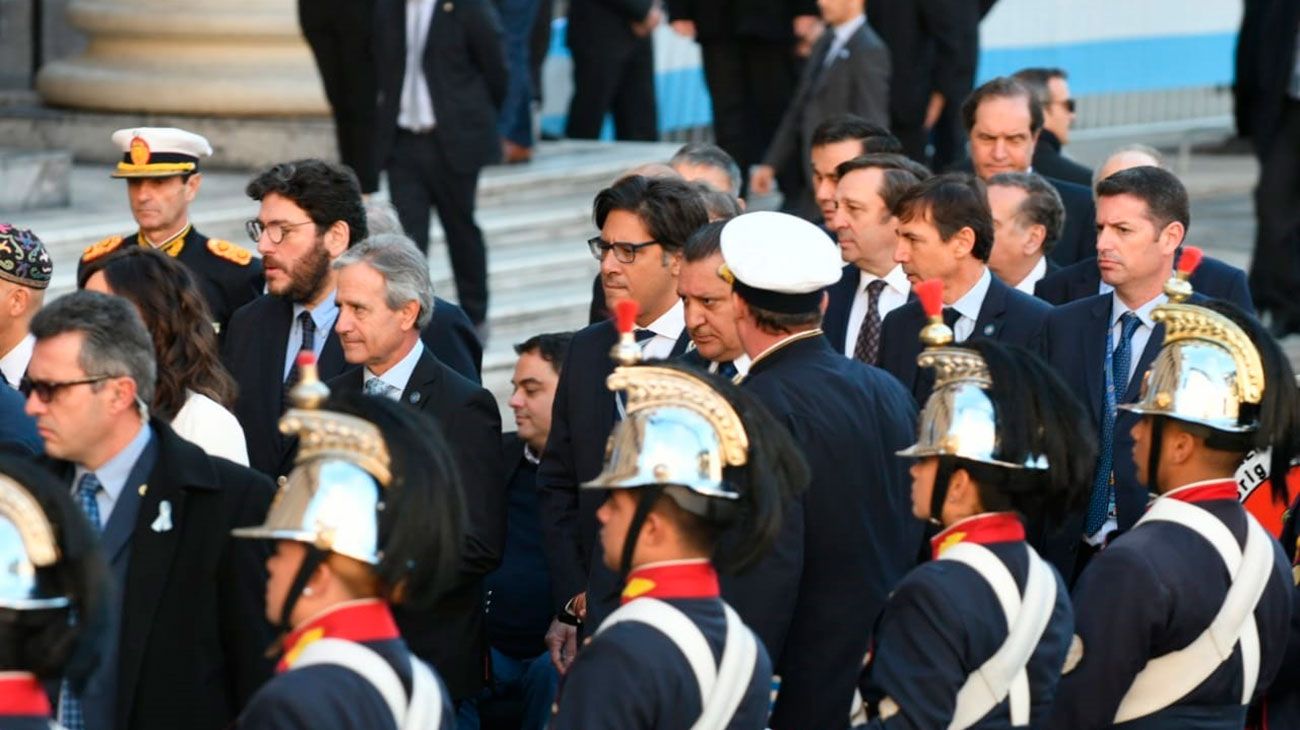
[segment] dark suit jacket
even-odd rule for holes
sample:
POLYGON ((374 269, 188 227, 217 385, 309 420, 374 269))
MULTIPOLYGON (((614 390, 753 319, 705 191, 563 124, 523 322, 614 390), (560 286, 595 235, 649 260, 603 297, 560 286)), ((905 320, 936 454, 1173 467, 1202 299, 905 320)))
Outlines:
POLYGON ((25 413, 25 398, 11 386, 0 383, 0 453, 7 453, 27 457, 40 456, 44 450, 43 442, 36 430, 34 420, 25 413))
MULTIPOLYGON (((404 638, 411 651, 433 665, 456 701, 474 696, 482 686, 485 639, 482 612, 482 578, 500 563, 505 541, 506 517, 504 469, 501 460, 501 429, 499 412, 491 393, 445 366, 427 348, 421 355, 400 400, 433 418, 439 425, 455 458, 461 477, 468 518, 461 579, 430 609, 418 613, 398 606, 394 611, 404 638)), ((360 392, 363 385, 363 368, 357 366, 327 381, 329 386, 342 392, 360 392)))
MULTIPOLYGON (((461 173, 470 173, 499 159, 500 147, 496 118, 505 98, 507 75, 501 29, 494 4, 485 0, 458 0, 437 3, 428 33, 423 62, 437 125, 436 139, 451 167, 461 173)), ((378 0, 375 12, 375 59, 379 75, 376 152, 381 168, 388 159, 397 130, 402 85, 405 72, 406 42, 405 2, 401 0, 378 0)))
MULTIPOLYGON (((1037 350, 1046 315, 1052 308, 1046 304, 1008 286, 993 276, 970 339, 982 337, 1037 350)), ((922 349, 918 334, 928 321, 920 302, 912 301, 888 314, 882 324, 880 367, 891 373, 912 393, 918 405, 926 402, 933 384, 932 372, 919 370, 916 360, 922 349)))
POLYGON ((1043 128, 1040 133, 1032 161, 1033 170, 1044 176, 1077 184, 1092 189, 1092 170, 1081 164, 1064 156, 1061 151, 1062 144, 1053 132, 1043 128))
POLYGON ((579 53, 592 52, 604 54, 624 52, 647 39, 636 36, 630 24, 644 20, 653 5, 652 0, 570 0, 569 4, 566 37, 569 48, 579 53))
POLYGON ((982 8, 968 0, 891 0, 869 4, 868 21, 889 49, 894 60, 890 82, 890 129, 898 130, 921 129, 931 92, 940 92, 949 108, 958 108, 973 87, 979 47, 979 22, 982 8))
MULTIPOLYGON (((274 478, 288 473, 292 466, 292 447, 278 430, 278 420, 282 414, 283 362, 293 315, 293 305, 285 299, 265 294, 236 311, 223 341, 222 361, 240 387, 234 412, 245 432, 251 467, 274 478)), ((481 360, 481 346, 472 327, 456 321, 466 316, 449 303, 436 300, 433 318, 421 337, 437 357, 443 357, 465 369, 463 375, 477 382, 478 375, 475 363, 481 360)), ((318 360, 319 377, 326 381, 348 368, 336 333, 331 327, 318 360)))
MULTIPOLYGON (((841 279, 835 284, 828 288, 828 306, 824 314, 821 328, 836 351, 843 353, 846 342, 848 319, 861 279, 861 270, 852 264, 847 264, 843 267, 841 279)), ((914 300, 915 296, 909 292, 908 301, 914 300)), ((858 333, 854 333, 855 339, 858 333)))
POLYGON ((798 16, 819 16, 818 4, 813 0, 668 0, 668 11, 672 20, 692 20, 696 26, 696 39, 701 43, 738 38, 759 40, 777 43, 794 43, 793 19, 798 16))
POLYGON ((833 33, 828 29, 814 45, 809 60, 805 65, 798 87, 764 157, 765 163, 779 169, 794 160, 805 169, 808 165, 811 138, 817 126, 832 116, 849 113, 886 127, 889 122, 890 53, 868 23, 864 25, 851 36, 835 58, 823 69, 821 62, 833 42, 833 33))
MULTIPOLYGON (((1097 295, 1101 280, 1095 256, 1054 272, 1050 273, 1035 285, 1035 296, 1057 306, 1097 295)), ((1253 315, 1254 309, 1245 273, 1239 269, 1219 260, 1206 256, 1193 274, 1190 281, 1195 291, 1208 298, 1230 301, 1253 315)))
MULTIPOLYGON (((111 726, 121 730, 225 727, 270 674, 272 666, 265 654, 274 637, 265 615, 266 560, 268 543, 231 537, 232 528, 261 524, 271 502, 274 487, 266 477, 223 459, 212 457, 175 434, 164 421, 151 419, 153 467, 139 486, 127 483, 105 525, 101 541, 113 573, 126 581, 120 587, 120 630, 117 637, 114 716, 111 726), (151 529, 165 500, 170 506, 172 528, 161 532, 151 529)), ((54 469, 71 483, 73 465, 60 463, 54 469)), ((84 695, 82 704, 89 718, 95 710, 84 695)))
POLYGON ((1300 21, 1300 4, 1273 0, 1266 2, 1246 2, 1241 36, 1237 49, 1237 71, 1234 88, 1243 135, 1250 137, 1260 159, 1269 154, 1279 130, 1288 96, 1288 88, 1294 68, 1297 25, 1300 21))

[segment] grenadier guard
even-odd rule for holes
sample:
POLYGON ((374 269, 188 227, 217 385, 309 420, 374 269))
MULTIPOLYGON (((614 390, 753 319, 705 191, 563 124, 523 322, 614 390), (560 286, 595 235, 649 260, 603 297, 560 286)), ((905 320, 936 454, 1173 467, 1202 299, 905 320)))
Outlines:
POLYGON ((1249 703, 1272 684, 1286 648, 1294 587, 1288 564, 1278 544, 1240 504, 1234 473, 1249 450, 1270 447, 1274 433, 1293 428, 1295 387, 1279 349, 1249 335, 1259 326, 1230 305, 1201 306, 1185 303, 1192 292, 1187 280, 1200 254, 1189 248, 1165 291, 1170 301, 1155 308, 1152 318, 1165 324, 1164 342, 1149 371, 1137 403, 1120 406, 1141 416, 1132 431, 1138 477, 1156 496, 1136 525, 1099 552, 1082 574, 1075 590, 1076 632, 1048 727, 1234 730, 1244 726, 1249 703))
POLYGON ((51 721, 52 706, 44 685, 65 678, 79 690, 99 661, 108 618, 108 594, 111 589, 107 563, 85 517, 74 504, 67 488, 27 462, 6 458, 0 459, 0 612, 0 730, 47 730, 60 727, 51 721))
POLYGON ((135 128, 116 130, 111 139, 123 152, 123 159, 118 163, 111 177, 126 179, 129 205, 138 227, 137 232, 125 236, 113 235, 84 249, 78 269, 79 281, 82 264, 101 257, 125 245, 146 245, 158 249, 179 260, 193 272, 220 335, 234 310, 261 294, 263 286, 262 263, 246 249, 224 240, 210 239, 197 231, 190 220, 188 208, 197 195, 202 179, 199 159, 212 155, 212 149, 205 137, 177 128, 135 128))
POLYGON ((944 528, 931 541, 933 559, 912 570, 892 593, 878 619, 852 720, 863 728, 975 728, 1044 727, 1073 631, 1073 610, 1062 577, 1027 544, 1025 524, 1046 515, 1060 516, 1085 502, 1097 448, 1084 407, 1045 362, 1023 348, 980 338, 956 347, 942 315, 942 283, 935 278, 914 288, 932 322, 920 334, 927 347, 918 358, 918 366, 935 370, 935 386, 921 414, 917 443, 898 453, 911 459, 913 515, 944 528))
POLYGON ((318 380, 312 355, 304 351, 299 360, 302 379, 291 395, 294 406, 280 421, 281 431, 298 437, 300 445, 296 463, 261 526, 233 530, 234 536, 275 541, 275 552, 268 561, 267 618, 283 632, 278 674, 253 697, 237 723, 240 728, 384 730, 434 730, 453 727, 453 708, 444 686, 432 669, 407 650, 390 609, 390 602, 419 607, 435 599, 457 571, 464 509, 452 456, 433 421, 389 399, 357 395, 338 397, 329 404, 338 410, 321 410, 330 391, 318 380))
POLYGON ((603 621, 565 676, 553 730, 680 728, 754 730, 766 728, 773 670, 763 643, 720 596, 718 570, 742 570, 765 554, 781 527, 782 506, 807 484, 808 469, 791 437, 757 401, 726 381, 677 363, 634 366, 641 355, 633 334, 635 302, 617 302, 622 339, 613 352, 623 364, 607 380, 610 390, 621 391, 626 415, 611 436, 604 471, 582 488, 608 492, 597 514, 606 565, 619 575, 622 605, 603 621))

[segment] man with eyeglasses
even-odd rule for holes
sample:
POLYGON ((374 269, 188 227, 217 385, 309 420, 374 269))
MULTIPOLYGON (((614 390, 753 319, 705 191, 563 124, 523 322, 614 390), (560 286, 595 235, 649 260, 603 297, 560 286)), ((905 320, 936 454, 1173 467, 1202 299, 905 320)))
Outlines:
MULTIPOLYGON (((577 488, 601 471, 607 438, 622 415, 623 402, 607 389, 604 381, 614 367, 609 351, 619 338, 612 320, 604 320, 574 334, 556 390, 551 429, 538 474, 539 496, 544 544, 551 573, 552 593, 557 618, 546 638, 552 659, 562 673, 575 655, 579 624, 588 636, 618 603, 617 577, 602 563, 595 514, 603 495, 577 488)), ((629 175, 596 195, 592 216, 601 233, 587 242, 600 264, 600 279, 607 303, 613 311, 626 299, 637 304, 636 339, 646 359, 669 359, 685 353, 689 340, 677 287, 686 239, 709 220, 698 193, 684 180, 629 175)))
POLYGON ((71 486, 73 497, 99 536, 117 589, 107 611, 107 640, 100 663, 82 688, 65 683, 57 691, 57 720, 71 730, 148 730, 183 727, 215 730, 231 723, 250 696, 271 673, 266 651, 274 635, 264 616, 265 547, 229 537, 232 528, 260 524, 274 493, 271 481, 243 466, 212 456, 176 435, 165 420, 150 417, 146 404, 152 400, 156 367, 152 340, 133 304, 122 298, 80 290, 54 301, 34 317, 31 328, 37 343, 22 387, 27 413, 35 418, 53 472, 71 486))
POLYGON ((188 208, 197 196, 201 183, 200 158, 212 155, 211 145, 201 136, 177 128, 136 128, 118 130, 112 134, 112 142, 121 149, 123 156, 111 176, 127 180, 128 201, 139 230, 127 236, 114 235, 86 247, 78 267, 127 245, 148 245, 176 258, 191 270, 211 312, 218 334, 223 333, 234 311, 260 294, 263 288, 262 265, 248 250, 228 241, 208 238, 196 230, 190 221, 188 208))
POLYGON ((1076 116, 1076 102, 1070 95, 1066 71, 1059 68, 1035 68, 1018 70, 1012 77, 1026 86, 1042 105, 1044 122, 1034 152, 1032 164, 1034 171, 1041 175, 1083 185, 1092 185, 1092 170, 1064 155, 1061 148, 1069 142, 1070 130, 1076 116))

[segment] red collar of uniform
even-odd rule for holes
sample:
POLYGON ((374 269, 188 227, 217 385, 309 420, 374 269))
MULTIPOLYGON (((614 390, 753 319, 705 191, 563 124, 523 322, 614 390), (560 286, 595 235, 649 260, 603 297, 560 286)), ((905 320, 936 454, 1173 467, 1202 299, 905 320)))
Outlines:
POLYGON ((370 642, 399 638, 400 634, 388 604, 378 599, 363 599, 340 604, 307 620, 287 636, 284 645, 287 649, 277 666, 277 672, 284 672, 291 668, 303 650, 312 643, 323 638, 332 638, 355 642, 370 642))
POLYGON ((1238 500, 1239 496, 1238 485, 1233 478, 1224 479, 1208 480, 1185 485, 1165 493, 1160 498, 1167 498, 1192 503, 1221 500, 1238 500))
POLYGON ((0 672, 0 716, 30 716, 49 717, 51 713, 51 704, 41 684, 34 675, 26 672, 0 672))
POLYGON ((696 560, 675 561, 653 564, 636 569, 630 575, 619 602, 624 604, 636 598, 649 597, 665 599, 714 598, 721 596, 717 572, 708 558, 696 560))
POLYGON ((1001 542, 1024 541, 1026 536, 1024 527, 1018 515, 1013 512, 997 512, 977 515, 960 520, 947 528, 931 539, 932 555, 935 560, 947 549, 959 543, 968 542, 983 545, 1001 542))

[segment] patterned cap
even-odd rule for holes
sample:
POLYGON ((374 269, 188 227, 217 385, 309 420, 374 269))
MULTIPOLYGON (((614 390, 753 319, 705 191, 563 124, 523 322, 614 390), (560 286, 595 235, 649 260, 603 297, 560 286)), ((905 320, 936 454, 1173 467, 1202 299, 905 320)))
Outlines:
POLYGON ((52 276, 53 266, 49 255, 43 243, 29 230, 16 228, 6 223, 0 223, 0 279, 35 289, 47 289, 52 276))

